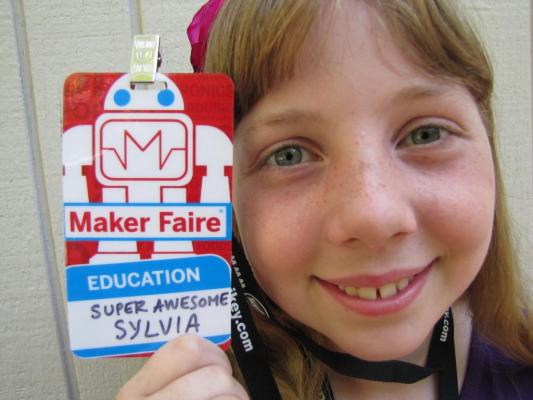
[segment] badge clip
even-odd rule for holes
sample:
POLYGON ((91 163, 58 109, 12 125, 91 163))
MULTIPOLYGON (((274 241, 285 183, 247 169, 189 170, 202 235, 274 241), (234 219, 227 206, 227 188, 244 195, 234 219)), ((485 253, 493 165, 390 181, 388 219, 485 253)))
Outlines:
POLYGON ((156 75, 162 61, 160 50, 160 35, 144 35, 134 35, 133 40, 132 53, 130 67, 130 80, 131 84, 142 83, 154 83, 156 75))

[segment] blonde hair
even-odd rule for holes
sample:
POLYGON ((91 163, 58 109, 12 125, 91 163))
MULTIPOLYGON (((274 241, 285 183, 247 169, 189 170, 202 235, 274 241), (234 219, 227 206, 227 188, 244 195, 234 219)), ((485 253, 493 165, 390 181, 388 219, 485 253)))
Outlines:
MULTIPOLYGON (((490 64, 480 41, 469 24, 457 10, 453 1, 411 0, 363 0, 372 10, 413 64, 429 75, 461 84, 468 89, 476 101, 490 140, 496 176, 496 206, 492 239, 484 265, 469 289, 469 297, 475 331, 486 341, 496 346, 513 358, 527 364, 533 364, 533 320, 526 288, 520 286, 522 281, 515 256, 504 197, 504 189, 497 157, 492 106, 493 76, 490 64)), ((318 0, 227 0, 216 19, 209 38, 204 71, 225 73, 234 80, 236 91, 236 123, 275 85, 292 77, 300 48, 325 2, 318 0)), ((280 328, 270 323, 264 317, 257 315, 258 328, 262 332, 269 350, 270 362, 284 399, 317 399, 324 376, 324 368, 280 328)), ((279 318, 292 325, 299 325, 278 309, 279 318)))

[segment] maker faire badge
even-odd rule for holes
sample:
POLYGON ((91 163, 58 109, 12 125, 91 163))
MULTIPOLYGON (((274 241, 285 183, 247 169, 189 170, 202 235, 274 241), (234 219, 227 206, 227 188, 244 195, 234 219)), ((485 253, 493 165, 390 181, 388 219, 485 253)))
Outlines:
POLYGON ((199 334, 222 346, 228 345, 230 337, 231 186, 233 114, 233 85, 229 78, 216 74, 156 74, 154 85, 132 86, 129 74, 105 73, 77 73, 67 78, 64 87, 63 133, 63 189, 66 250, 66 281, 71 349, 78 357, 89 358, 151 353, 172 338, 185 333, 199 334))

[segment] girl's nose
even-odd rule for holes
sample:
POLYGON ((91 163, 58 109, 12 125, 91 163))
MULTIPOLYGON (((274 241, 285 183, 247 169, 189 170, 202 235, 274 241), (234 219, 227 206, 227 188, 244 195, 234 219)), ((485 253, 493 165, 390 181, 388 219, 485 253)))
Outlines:
POLYGON ((338 167, 328 186, 326 198, 328 199, 325 231, 329 241, 338 245, 355 245, 359 244, 373 248, 380 248, 386 245, 392 239, 415 232, 418 225, 415 206, 416 194, 412 192, 411 186, 406 177, 394 164, 390 159, 384 160, 377 158, 367 162, 355 161, 344 168, 338 167))

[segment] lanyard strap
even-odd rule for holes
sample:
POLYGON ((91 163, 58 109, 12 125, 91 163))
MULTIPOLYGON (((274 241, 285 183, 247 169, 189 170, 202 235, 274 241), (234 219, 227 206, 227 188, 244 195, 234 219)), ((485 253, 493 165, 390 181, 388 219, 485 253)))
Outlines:
MULTIPOLYGON (((428 360, 426 366, 420 368, 437 372, 438 382, 438 400, 458 400, 459 398, 454 341, 453 318, 450 308, 443 316, 434 329, 428 355, 428 360)), ((334 395, 329 381, 327 377, 323 385, 322 400, 335 400, 334 395)), ((387 382, 393 382, 410 383, 406 380, 398 379, 389 379, 392 375, 388 375, 377 380, 373 373, 369 373, 373 376, 365 379, 369 379, 387 382)), ((403 374, 396 376, 401 378, 403 374)), ((360 374, 359 378, 364 378, 360 374)), ((346 373, 340 372, 342 374, 347 375, 346 373)), ((390 373, 391 369, 387 367, 390 373)))
MULTIPOLYGON (((316 343, 303 334, 291 330, 274 319, 271 320, 290 333, 320 360, 338 373, 351 377, 384 382, 414 383, 434 373, 438 373, 439 400, 455 400, 459 399, 456 369, 453 323, 451 308, 443 316, 434 328, 428 354, 428 360, 425 367, 401 361, 370 362, 347 354, 334 352, 316 343)), ((252 318, 246 297, 252 297, 261 305, 260 290, 239 242, 234 237, 233 241, 232 302, 232 345, 252 399, 276 400, 281 398, 265 358, 265 351, 252 318)), ((331 400, 333 395, 329 389, 331 400)))
POLYGON ((232 348, 238 362, 252 400, 281 400, 281 396, 266 359, 264 346, 253 321, 251 312, 245 296, 250 292, 247 285, 250 279, 244 280, 240 272, 249 268, 244 254, 240 245, 233 238, 232 277, 232 348))
POLYGON ((440 362, 440 367, 438 373, 438 386, 439 400, 458 400, 459 398, 454 339, 454 330, 452 310, 450 308, 443 316, 435 328, 433 332, 432 340, 428 355, 428 366, 435 366, 440 362))
MULTIPOLYGON (((434 373, 443 371, 445 365, 451 365, 450 360, 454 360, 453 323, 451 316, 451 311, 447 311, 435 327, 433 332, 426 367, 402 361, 366 361, 345 353, 334 352, 320 345, 303 335, 299 335, 298 339, 322 362, 338 373, 350 377, 385 382, 414 383, 425 378, 434 373)), ((455 370, 455 361, 452 366, 455 370)), ((453 376, 450 372, 446 375, 453 376)))

